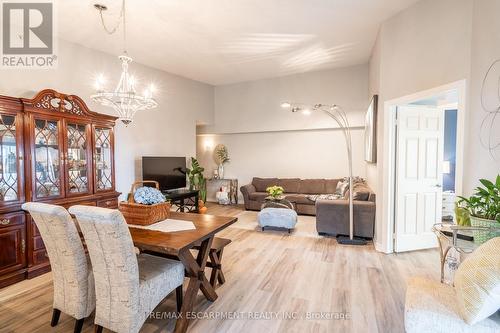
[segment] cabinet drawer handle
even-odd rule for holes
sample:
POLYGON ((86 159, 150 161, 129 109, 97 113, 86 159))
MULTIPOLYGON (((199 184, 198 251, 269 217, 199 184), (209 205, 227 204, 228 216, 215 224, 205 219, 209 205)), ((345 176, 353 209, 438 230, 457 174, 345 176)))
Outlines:
POLYGON ((10 219, 2 219, 1 221, 0 219, 0 224, 2 225, 6 225, 10 224, 10 219))
POLYGON ((25 239, 22 239, 21 244, 21 250, 23 255, 25 254, 26 248, 26 243, 25 239))

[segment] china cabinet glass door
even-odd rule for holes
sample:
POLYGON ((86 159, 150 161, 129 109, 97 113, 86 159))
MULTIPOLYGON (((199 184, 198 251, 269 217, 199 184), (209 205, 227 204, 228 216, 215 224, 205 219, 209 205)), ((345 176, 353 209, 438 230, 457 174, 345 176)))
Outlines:
POLYGON ((66 190, 68 195, 72 195, 83 194, 91 192, 91 182, 88 181, 91 179, 90 165, 91 167, 90 158, 89 142, 88 133, 88 125, 74 122, 66 122, 66 153, 65 157, 66 171, 66 190))
POLYGON ((94 129, 94 158, 95 166, 94 170, 95 174, 95 191, 105 191, 114 189, 113 146, 113 132, 111 128, 95 126, 94 129))
POLYGON ((32 191, 34 198, 41 199, 62 196, 62 183, 61 158, 60 121, 51 119, 37 118, 33 118, 33 124, 34 130, 33 137, 33 141, 34 152, 32 156, 33 161, 32 164, 34 179, 32 191))
POLYGON ((17 116, 10 114, 0 114, 0 204, 18 201, 23 199, 23 192, 19 161, 18 157, 19 151, 22 147, 19 141, 19 134, 22 133, 22 128, 18 126, 17 116))

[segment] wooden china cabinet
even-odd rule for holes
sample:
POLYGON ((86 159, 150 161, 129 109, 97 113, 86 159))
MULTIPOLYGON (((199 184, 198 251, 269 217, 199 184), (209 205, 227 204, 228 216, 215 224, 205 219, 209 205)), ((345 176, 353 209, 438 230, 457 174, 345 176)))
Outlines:
POLYGON ((119 193, 115 191, 114 138, 114 128, 116 117, 96 113, 89 110, 83 100, 76 96, 63 94, 47 89, 38 93, 33 99, 29 99, 0 96, 0 288, 27 278, 31 278, 49 271, 50 267, 44 244, 34 223, 29 215, 21 209, 22 203, 29 201, 42 202, 61 205, 67 207, 78 204, 117 208, 119 193))

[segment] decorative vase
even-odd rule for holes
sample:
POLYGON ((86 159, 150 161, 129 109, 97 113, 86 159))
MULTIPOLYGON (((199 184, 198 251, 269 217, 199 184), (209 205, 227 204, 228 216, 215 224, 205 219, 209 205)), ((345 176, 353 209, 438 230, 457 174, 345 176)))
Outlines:
POLYGON ((224 179, 224 165, 222 164, 221 163, 218 167, 218 178, 220 179, 224 179))

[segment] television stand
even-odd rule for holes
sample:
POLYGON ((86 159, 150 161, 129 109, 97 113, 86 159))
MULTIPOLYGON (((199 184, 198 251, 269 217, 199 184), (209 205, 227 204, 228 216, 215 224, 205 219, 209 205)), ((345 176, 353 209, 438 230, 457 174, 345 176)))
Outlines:
POLYGON ((177 207, 176 211, 198 213, 199 211, 198 201, 199 199, 199 190, 179 189, 177 190, 167 191, 163 193, 166 199, 171 202, 172 206, 176 206, 177 207))

